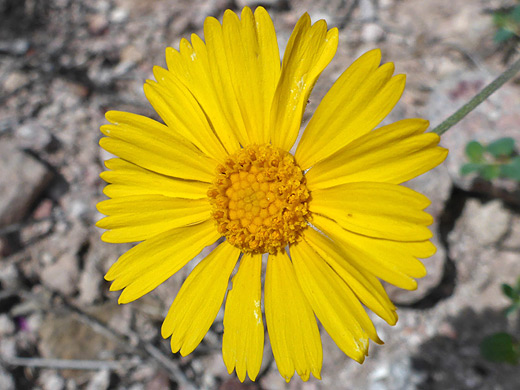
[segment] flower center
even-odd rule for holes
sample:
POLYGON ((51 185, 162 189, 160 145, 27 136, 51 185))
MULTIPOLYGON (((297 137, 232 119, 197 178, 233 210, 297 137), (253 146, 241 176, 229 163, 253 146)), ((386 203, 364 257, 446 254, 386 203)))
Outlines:
POLYGON ((217 221, 219 233, 224 234, 229 242, 244 252, 265 253, 275 253, 289 244, 296 242, 307 225, 309 192, 306 187, 304 175, 296 163, 292 155, 268 144, 263 145, 250 145, 229 156, 224 165, 217 166, 217 174, 213 184, 208 191, 208 196, 212 205, 212 216, 217 221))

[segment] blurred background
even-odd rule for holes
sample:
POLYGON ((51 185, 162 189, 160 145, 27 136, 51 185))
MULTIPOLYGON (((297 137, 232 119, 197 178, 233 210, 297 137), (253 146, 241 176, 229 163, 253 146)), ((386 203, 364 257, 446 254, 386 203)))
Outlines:
POLYGON ((171 354, 168 341, 161 340, 160 325, 190 266, 138 302, 117 306, 118 292, 109 292, 103 274, 129 246, 102 243, 95 223, 101 216, 94 207, 102 196, 103 184, 98 176, 108 155, 97 146, 106 110, 125 110, 157 118, 141 91, 144 80, 152 77, 153 65, 165 66, 164 50, 168 45, 178 49, 180 38, 202 33, 202 23, 207 16, 221 17, 225 9, 262 5, 269 11, 276 27, 281 54, 295 24, 303 11, 340 29, 339 52, 322 75, 311 96, 304 120, 308 120, 321 98, 347 66, 366 50, 381 47, 384 62, 395 62, 397 73, 407 73, 407 87, 403 97, 385 123, 408 117, 425 117, 436 126, 501 72, 518 56, 520 2, 502 0, 207 0, 0 0, 0 389, 90 390, 121 389, 144 390, 175 389, 277 389, 462 390, 469 389, 520 390, 520 323, 518 311, 520 304, 520 176, 520 78, 516 77, 442 138, 442 144, 451 150, 447 162, 429 173, 407 184, 430 197, 437 254, 424 262, 430 274, 419 282, 419 290, 411 292, 388 288, 398 306, 399 322, 394 328, 373 317, 385 346, 371 345, 369 359, 361 366, 347 358, 322 331, 324 350, 323 380, 304 383, 295 377, 288 385, 277 372, 268 342, 265 347, 263 365, 258 381, 241 383, 227 373, 221 358, 222 311, 199 348, 186 358, 171 354))

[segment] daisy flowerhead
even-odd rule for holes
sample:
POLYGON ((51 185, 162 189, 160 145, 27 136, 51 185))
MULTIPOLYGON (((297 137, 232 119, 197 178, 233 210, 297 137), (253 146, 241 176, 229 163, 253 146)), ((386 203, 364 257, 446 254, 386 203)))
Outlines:
POLYGON ((429 123, 422 119, 407 119, 375 129, 401 97, 405 83, 404 75, 393 76, 394 64, 381 64, 381 51, 373 50, 360 57, 339 77, 313 114, 293 154, 289 152, 296 142, 308 97, 321 72, 333 58, 338 45, 338 31, 321 20, 312 25, 308 14, 301 16, 289 40, 281 63, 274 27, 266 10, 260 7, 253 12, 245 7, 239 15, 226 10, 222 23, 211 17, 204 22, 204 41, 196 35, 180 42, 180 49, 166 48, 167 69, 154 67, 154 78, 143 85, 146 96, 165 124, 135 114, 111 111, 105 115, 110 124, 102 125, 101 147, 118 157, 106 161, 104 192, 110 199, 98 203, 98 210, 107 216, 96 225, 107 230, 101 238, 110 243, 140 242, 118 259, 105 276, 113 290, 123 290, 118 302, 129 303, 148 293, 176 273, 207 246, 218 243, 215 249, 194 268, 180 289, 161 327, 162 337, 171 339, 171 350, 186 355, 192 352, 205 336, 226 297, 222 356, 229 372, 236 370, 238 378, 255 380, 261 365, 264 342, 264 322, 262 306, 262 254, 267 254, 263 302, 268 333, 278 370, 288 382, 296 371, 303 380, 320 376, 323 354, 316 317, 344 354, 361 363, 368 353, 369 339, 382 343, 364 307, 368 308, 393 326, 398 318, 380 280, 411 290, 426 272, 418 258, 430 257, 435 251, 428 228, 433 218, 423 210, 430 204, 425 196, 399 185, 439 165, 448 153, 438 145, 439 135, 425 132, 429 123))

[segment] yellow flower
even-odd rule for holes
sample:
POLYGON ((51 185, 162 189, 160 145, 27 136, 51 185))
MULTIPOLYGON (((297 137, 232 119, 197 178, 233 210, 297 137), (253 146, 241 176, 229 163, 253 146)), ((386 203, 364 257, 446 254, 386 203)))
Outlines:
POLYGON ((429 204, 427 197, 398 185, 431 169, 443 161, 448 151, 438 146, 439 136, 426 132, 428 121, 409 118, 374 130, 401 97, 405 82, 404 74, 393 76, 394 64, 380 65, 381 51, 373 49, 354 62, 338 79, 313 114, 293 155, 289 152, 297 139, 307 99, 318 77, 336 53, 339 32, 321 20, 312 25, 307 13, 300 18, 289 40, 281 65, 273 22, 261 6, 253 12, 245 7, 240 16, 226 10, 222 24, 210 17, 204 23, 205 42, 196 35, 180 42, 180 50, 166 49, 167 69, 154 67, 155 81, 147 80, 144 93, 165 124, 135 114, 111 111, 105 115, 110 124, 102 126, 101 147, 120 157, 108 160, 101 176, 108 184, 103 192, 111 199, 100 202, 97 209, 107 216, 96 225, 107 230, 101 238, 111 243, 141 242, 120 257, 104 277, 112 282, 111 291, 123 289, 118 302, 127 303, 142 297, 176 273, 208 245, 219 244, 188 276, 162 324, 162 337, 171 337, 171 351, 187 355, 196 348, 212 325, 226 294, 222 356, 230 374, 235 369, 239 379, 255 379, 260 370, 264 341, 261 284, 262 254, 268 253, 264 290, 265 318, 275 360, 282 376, 289 382, 295 371, 306 381, 311 373, 319 379, 322 362, 322 345, 315 315, 342 351, 361 364, 367 354, 369 339, 381 343, 364 305, 393 326, 397 320, 395 308, 383 289, 380 279, 405 289, 416 289, 416 279, 425 275, 425 268, 417 258, 428 258, 436 250, 429 240, 432 217, 423 211, 429 204), (238 262, 239 266, 228 292, 228 282, 238 262))

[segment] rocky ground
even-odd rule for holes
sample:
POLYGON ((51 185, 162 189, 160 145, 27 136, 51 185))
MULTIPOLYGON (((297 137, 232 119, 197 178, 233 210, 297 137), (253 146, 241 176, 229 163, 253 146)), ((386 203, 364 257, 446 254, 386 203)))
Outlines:
POLYGON ((282 50, 298 17, 307 10, 314 21, 323 18, 340 29, 340 45, 335 58, 320 79, 311 98, 306 119, 340 72, 365 50, 380 46, 384 61, 394 61, 398 72, 407 74, 408 88, 389 120, 420 116, 438 124, 506 67, 509 55, 494 43, 491 11, 516 1, 468 0, 265 0, 153 0, 0 0, 0 389, 136 389, 285 389, 454 390, 475 389, 514 390, 520 388, 519 367, 488 362, 479 355, 479 343, 486 335, 505 330, 520 336, 520 320, 514 317, 505 318, 502 312, 508 303, 500 291, 500 283, 513 283, 520 274, 520 199, 518 185, 502 179, 490 183, 458 175, 465 144, 473 138, 484 142, 512 135, 520 146, 520 89, 518 77, 443 137, 442 144, 451 150, 447 163, 409 184, 432 198, 431 212, 436 218, 434 228, 438 254, 425 261, 429 273, 416 292, 389 291, 399 306, 400 321, 394 328, 374 319, 386 346, 373 346, 368 361, 361 366, 345 357, 323 331, 324 355, 323 380, 285 382, 277 372, 267 345, 263 367, 257 383, 242 383, 227 374, 221 357, 222 312, 197 352, 185 358, 170 353, 168 343, 160 338, 160 324, 187 270, 133 304, 118 306, 102 275, 127 247, 102 243, 94 222, 101 217, 94 208, 104 186, 98 176, 108 155, 96 145, 107 109, 125 110, 156 117, 141 91, 144 80, 152 77, 152 65, 164 65, 164 48, 178 45, 180 38, 201 32, 205 16, 220 16, 225 9, 262 4, 271 12, 282 50))

